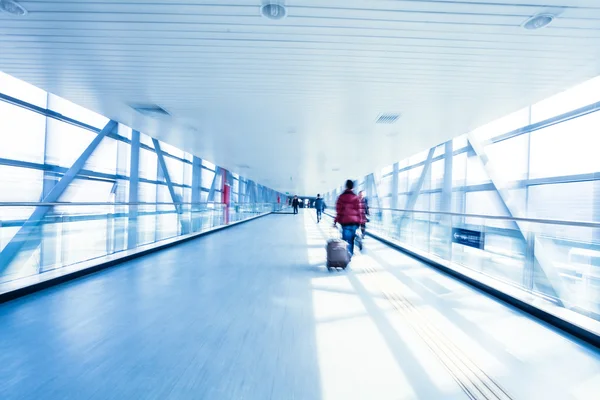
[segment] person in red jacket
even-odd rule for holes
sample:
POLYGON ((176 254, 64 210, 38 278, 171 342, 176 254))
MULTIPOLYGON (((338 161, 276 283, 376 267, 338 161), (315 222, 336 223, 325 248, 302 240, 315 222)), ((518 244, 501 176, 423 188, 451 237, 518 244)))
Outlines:
POLYGON ((346 190, 338 197, 336 205, 336 216, 334 220, 334 227, 339 223, 342 227, 342 239, 348 242, 348 250, 351 256, 353 255, 356 232, 360 225, 366 223, 365 217, 365 213, 363 209, 363 203, 359 197, 352 190, 354 185, 352 180, 346 180, 346 190))

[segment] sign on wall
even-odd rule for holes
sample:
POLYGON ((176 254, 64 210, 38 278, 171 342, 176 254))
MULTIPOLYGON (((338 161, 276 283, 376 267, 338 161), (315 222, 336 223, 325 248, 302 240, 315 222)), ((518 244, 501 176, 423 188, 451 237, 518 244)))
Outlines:
POLYGON ((467 246, 484 250, 485 238, 485 234, 482 232, 459 228, 452 228, 452 242, 466 246, 467 246))

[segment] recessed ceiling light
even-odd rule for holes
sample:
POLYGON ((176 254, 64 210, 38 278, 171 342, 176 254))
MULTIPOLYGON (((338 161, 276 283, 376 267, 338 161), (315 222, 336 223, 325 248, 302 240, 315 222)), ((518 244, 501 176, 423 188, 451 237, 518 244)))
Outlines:
POLYGON ((530 18, 521 25, 526 29, 531 30, 535 30, 543 28, 550 24, 554 20, 555 16, 551 14, 539 14, 530 18))
POLYGON ((28 12, 19 4, 12 0, 0 0, 0 10, 9 14, 19 16, 23 16, 27 14, 28 12))
POLYGON ((261 7, 261 14, 265 17, 272 20, 281 20, 287 16, 287 10, 285 6, 274 2, 270 2, 265 4, 261 7))

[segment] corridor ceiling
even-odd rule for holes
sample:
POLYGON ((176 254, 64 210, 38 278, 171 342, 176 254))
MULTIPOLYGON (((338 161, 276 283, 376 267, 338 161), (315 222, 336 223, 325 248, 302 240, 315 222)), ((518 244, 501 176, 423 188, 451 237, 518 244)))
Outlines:
POLYGON ((274 20, 261 16, 261 0, 40 0, 19 2, 29 13, 19 17, 0 12, 0 70, 278 190, 306 194, 328 190, 341 185, 344 179, 369 173, 600 74, 600 0, 280 0, 287 8, 287 18, 274 20), (557 17, 548 27, 530 31, 521 26, 530 16, 549 12, 557 17), (130 104, 158 104, 172 115, 168 118, 153 118, 136 113, 130 104), (375 123, 381 113, 402 114, 394 124, 375 123))

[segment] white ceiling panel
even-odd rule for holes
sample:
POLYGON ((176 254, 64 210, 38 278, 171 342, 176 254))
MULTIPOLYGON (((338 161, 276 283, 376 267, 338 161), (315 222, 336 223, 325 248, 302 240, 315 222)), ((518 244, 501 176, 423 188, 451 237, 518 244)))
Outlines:
POLYGON ((285 1, 289 14, 283 21, 272 21, 260 15, 261 0, 179 0, 175 3, 164 0, 100 0, 54 1, 20 1, 30 13, 22 18, 0 13, 0 69, 6 72, 246 176, 283 191, 313 193, 339 186, 344 179, 371 172, 599 74, 600 30, 600 3, 596 0, 303 0, 285 1), (161 105, 173 115, 169 120, 153 120, 135 113, 129 104, 146 102, 161 105), (520 26, 537 13, 553 13, 555 21, 544 29, 529 31, 520 26), (378 114, 397 111, 403 115, 394 125, 375 125, 378 114))

